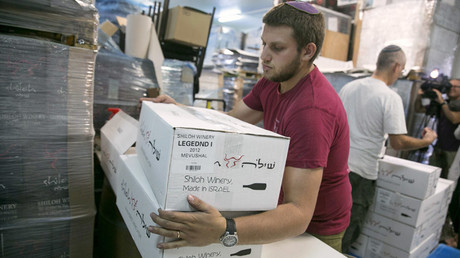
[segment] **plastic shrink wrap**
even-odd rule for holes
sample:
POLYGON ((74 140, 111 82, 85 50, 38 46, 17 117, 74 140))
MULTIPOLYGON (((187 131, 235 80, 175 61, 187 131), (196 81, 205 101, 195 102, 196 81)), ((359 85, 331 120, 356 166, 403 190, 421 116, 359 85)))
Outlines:
MULTIPOLYGON (((95 215, 93 165, 93 144, 94 132, 92 118, 94 65, 96 52, 90 48, 74 47, 40 38, 34 38, 0 33, 0 113, 0 239, 0 252, 2 257, 92 257, 94 219, 95 215)), ((25 28, 32 30, 53 32, 85 38, 86 42, 96 42, 94 27, 97 28, 97 13, 89 1, 1 1, 0 6, 0 24, 2 28, 11 27, 17 32, 25 28)))
POLYGON ((139 115, 138 105, 140 97, 147 97, 147 88, 159 88, 155 74, 154 65, 152 61, 148 59, 142 59, 128 56, 122 53, 115 42, 103 32, 99 31, 98 35, 99 39, 98 41, 100 46, 96 60, 94 86, 94 127, 97 133, 110 117, 113 114, 107 109, 112 108, 118 108, 123 110, 124 112, 137 119, 139 115))
POLYGON ((75 43, 82 45, 96 45, 97 41, 97 32, 98 12, 91 0, 53 0, 49 1, 37 0, 2 0, 0 3, 0 24, 13 27, 36 31, 38 32, 62 34, 62 36, 75 43))
POLYGON ((174 59, 165 59, 163 63, 161 71, 162 71, 163 84, 162 93, 168 95, 172 97, 179 103, 186 105, 193 106, 193 78, 196 73, 196 67, 192 62, 182 61, 174 59))
MULTIPOLYGON (((143 11, 148 14, 149 7, 153 4, 154 1, 144 0, 97 0, 95 5, 99 12, 100 22, 101 24, 106 21, 109 21, 114 24, 119 25, 117 20, 117 16, 125 18, 130 14, 136 13, 140 13, 143 11)), ((112 37, 116 43, 120 43, 120 30, 118 29, 112 37)))

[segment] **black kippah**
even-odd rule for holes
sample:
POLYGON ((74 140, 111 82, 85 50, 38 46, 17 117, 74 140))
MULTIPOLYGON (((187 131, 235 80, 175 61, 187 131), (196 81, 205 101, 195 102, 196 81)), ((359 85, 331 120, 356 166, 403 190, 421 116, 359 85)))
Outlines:
POLYGON ((390 46, 385 46, 387 47, 383 48, 381 52, 383 53, 387 53, 400 51, 402 50, 399 46, 395 45, 388 45, 390 46))

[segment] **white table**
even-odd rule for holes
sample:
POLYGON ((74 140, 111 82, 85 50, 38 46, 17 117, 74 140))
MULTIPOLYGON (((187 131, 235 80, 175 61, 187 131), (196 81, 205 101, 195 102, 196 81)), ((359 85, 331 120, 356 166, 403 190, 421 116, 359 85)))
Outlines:
MULTIPOLYGON (((262 253, 261 258, 317 258, 317 257, 321 258, 325 257, 330 258, 341 257, 339 258, 347 257, 342 254, 315 237, 307 233, 301 235, 294 238, 287 239, 280 241, 268 244, 264 244, 262 248, 262 253)), ((95 151, 100 161, 101 159, 101 151, 95 151)), ((106 173, 108 171, 103 171, 106 173)))
POLYGON ((268 244, 263 245, 261 258, 278 258, 283 257, 302 258, 325 257, 329 258, 340 257, 346 257, 342 254, 310 234, 305 233, 297 237, 284 240, 268 244))

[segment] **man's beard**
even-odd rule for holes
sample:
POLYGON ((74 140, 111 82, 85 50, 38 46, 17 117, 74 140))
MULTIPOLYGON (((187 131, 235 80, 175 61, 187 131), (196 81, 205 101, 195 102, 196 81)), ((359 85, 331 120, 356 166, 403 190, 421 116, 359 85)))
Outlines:
POLYGON ((264 73, 265 78, 274 82, 283 82, 288 80, 292 78, 298 71, 300 64, 300 60, 296 57, 294 60, 280 71, 275 74, 268 76, 264 73))

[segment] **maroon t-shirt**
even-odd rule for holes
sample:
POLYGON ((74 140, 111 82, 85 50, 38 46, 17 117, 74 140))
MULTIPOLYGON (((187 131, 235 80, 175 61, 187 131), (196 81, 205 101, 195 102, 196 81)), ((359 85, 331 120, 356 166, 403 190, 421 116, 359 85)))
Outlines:
POLYGON ((264 125, 265 129, 290 137, 290 145, 286 165, 298 168, 314 168, 323 167, 323 176, 315 211, 307 232, 322 235, 328 235, 337 234, 345 230, 349 224, 352 203, 351 192, 351 187, 348 177, 349 131, 346 114, 341 101, 336 92, 316 66, 307 76, 300 80, 294 88, 281 95, 278 90, 279 84, 263 78, 256 84, 252 90, 244 99, 244 103, 252 109, 264 112, 264 125))

